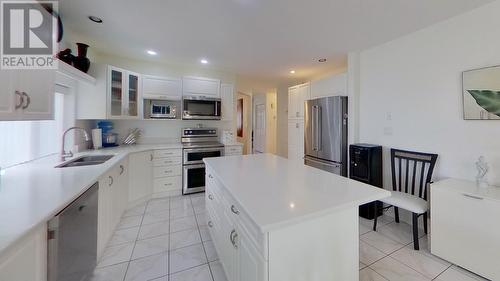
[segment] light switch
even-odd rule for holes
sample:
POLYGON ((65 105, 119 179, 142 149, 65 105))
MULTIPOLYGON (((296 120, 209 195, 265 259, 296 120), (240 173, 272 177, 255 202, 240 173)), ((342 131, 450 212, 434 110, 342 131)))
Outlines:
POLYGON ((392 119, 392 113, 391 112, 387 112, 386 115, 386 119, 387 121, 391 121, 392 119))

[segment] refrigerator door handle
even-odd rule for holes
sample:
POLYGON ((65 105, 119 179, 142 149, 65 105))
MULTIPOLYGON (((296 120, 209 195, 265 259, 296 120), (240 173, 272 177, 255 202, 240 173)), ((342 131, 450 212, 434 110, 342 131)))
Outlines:
POLYGON ((317 106, 316 112, 317 132, 316 141, 317 139, 316 150, 318 151, 322 150, 322 121, 321 110, 322 110, 321 106, 317 106))
POLYGON ((317 151, 317 118, 316 120, 317 114, 316 115, 317 106, 315 105, 313 106, 312 107, 312 125, 312 147, 313 151, 317 151))

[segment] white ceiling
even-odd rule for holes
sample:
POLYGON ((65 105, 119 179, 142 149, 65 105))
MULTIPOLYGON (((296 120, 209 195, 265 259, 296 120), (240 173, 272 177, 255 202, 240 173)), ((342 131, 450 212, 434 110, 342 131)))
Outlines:
POLYGON ((289 70, 296 69, 295 77, 310 77, 345 65, 347 51, 367 48, 390 40, 487 3, 494 0, 142 0, 61 0, 59 6, 64 25, 95 49, 137 59, 151 59, 145 53, 145 49, 155 49, 159 54, 153 59, 175 64, 197 64, 202 56, 210 61, 210 67, 231 71, 241 75, 271 79, 290 78, 289 70), (88 20, 89 14, 101 17, 105 22, 99 25, 88 20), (316 62, 320 58, 327 58, 329 62, 322 64, 316 62))

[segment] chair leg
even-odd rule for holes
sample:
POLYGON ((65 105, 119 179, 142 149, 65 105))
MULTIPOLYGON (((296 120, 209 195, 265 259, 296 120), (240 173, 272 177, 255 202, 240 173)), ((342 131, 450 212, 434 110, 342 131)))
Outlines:
POLYGON ((425 234, 429 233, 428 232, 428 226, 427 224, 428 214, 427 212, 423 214, 424 231, 425 234))
POLYGON ((413 214, 413 220, 412 224, 413 226, 413 232, 414 248, 415 250, 419 250, 419 246, 418 231, 418 214, 414 213, 413 214))
POLYGON ((399 209, 398 207, 394 207, 395 218, 395 222, 398 223, 400 222, 399 217, 399 209))
POLYGON ((374 218, 373 231, 376 231, 377 224, 377 220, 378 216, 377 217, 378 209, 378 201, 375 201, 373 204, 374 212, 375 216, 374 218))

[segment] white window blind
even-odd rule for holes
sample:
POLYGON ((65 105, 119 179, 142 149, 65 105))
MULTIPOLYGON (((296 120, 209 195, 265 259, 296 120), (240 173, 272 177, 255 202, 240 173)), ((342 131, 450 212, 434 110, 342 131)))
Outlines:
POLYGON ((0 156, 0 167, 3 169, 25 162, 29 161, 58 152, 60 145, 60 135, 62 131, 63 119, 63 115, 64 95, 56 92, 54 102, 54 120, 38 121, 0 121, 0 156))

